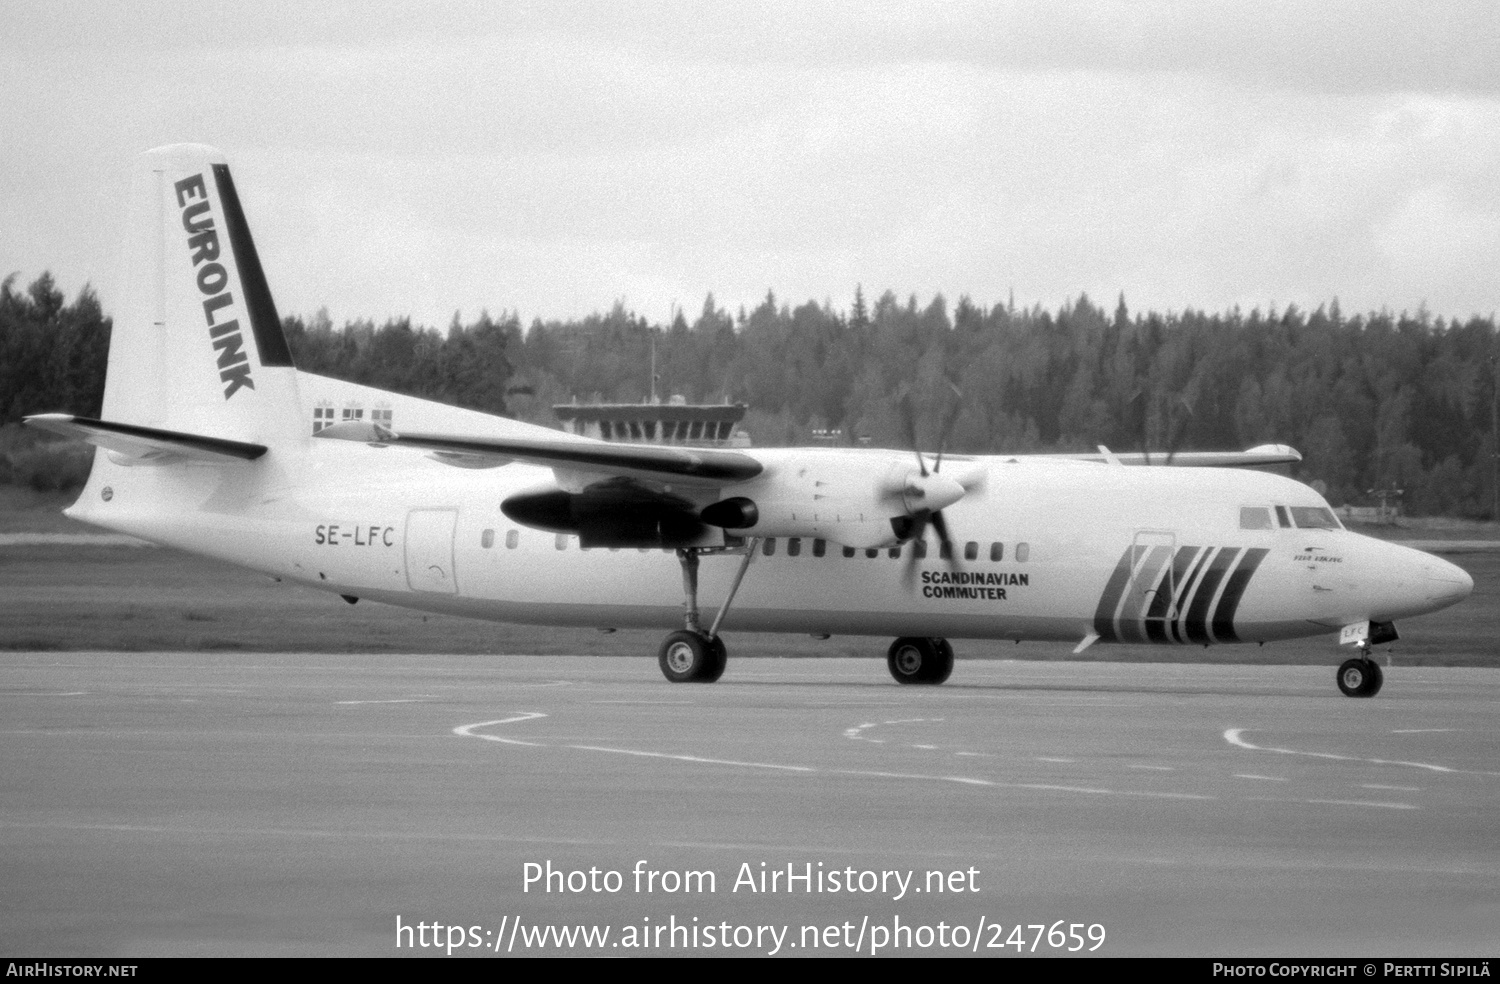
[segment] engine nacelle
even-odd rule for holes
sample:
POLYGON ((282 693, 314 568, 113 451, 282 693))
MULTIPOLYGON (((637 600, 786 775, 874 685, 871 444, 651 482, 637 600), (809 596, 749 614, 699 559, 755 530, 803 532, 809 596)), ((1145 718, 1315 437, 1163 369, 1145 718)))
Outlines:
POLYGON ((501 502, 501 512, 516 523, 533 528, 578 535, 582 547, 669 548, 705 545, 715 539, 712 529, 698 518, 696 506, 688 500, 648 489, 628 479, 613 479, 591 485, 576 494, 554 486, 543 486, 511 495, 501 502))
MULTIPOLYGON (((867 548, 894 546, 904 541, 898 531, 909 518, 903 513, 884 510, 873 504, 867 512, 854 507, 827 507, 815 509, 805 502, 782 500, 760 503, 745 498, 748 513, 753 514, 755 521, 748 525, 724 526, 741 537, 790 537, 819 538, 848 547, 867 548)), ((718 526, 725 513, 717 509, 724 503, 715 503, 700 514, 705 523, 718 526)))
POLYGON ((739 536, 820 538, 851 548, 891 547, 901 542, 913 508, 922 508, 911 482, 923 481, 913 458, 872 454, 855 450, 839 456, 826 453, 809 464, 806 459, 778 462, 764 477, 740 487, 743 493, 711 504, 698 513, 703 523, 724 528, 739 536))

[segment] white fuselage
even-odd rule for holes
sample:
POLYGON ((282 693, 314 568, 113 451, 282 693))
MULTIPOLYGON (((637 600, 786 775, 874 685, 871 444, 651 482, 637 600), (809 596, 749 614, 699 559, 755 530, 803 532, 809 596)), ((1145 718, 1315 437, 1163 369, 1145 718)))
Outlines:
MULTIPOLYGON (((1241 529, 1241 508, 1327 506, 1310 488, 1283 477, 1243 470, 1133 467, 998 457, 966 459, 962 467, 981 473, 973 491, 944 511, 958 560, 941 560, 934 542, 923 559, 911 560, 912 547, 854 551, 814 538, 762 540, 723 628, 727 630, 934 637, 1179 643, 1258 642, 1324 633, 1361 620, 1387 621, 1435 610, 1465 597, 1473 584, 1462 570, 1436 557, 1338 529, 1295 528, 1241 529)), ((580 548, 578 537, 519 526, 500 512, 506 495, 553 480, 552 469, 518 463, 487 469, 457 469, 410 450, 314 441, 281 457, 231 466, 120 467, 103 452, 73 514, 82 520, 333 592, 425 610, 503 621, 606 628, 682 626, 684 606, 681 571, 672 550, 580 548)), ((743 553, 702 557, 699 601, 708 620, 726 596, 743 553)), ((806 460, 805 451, 760 450, 767 475, 716 491, 720 497, 755 494, 806 460)), ((819 448, 820 460, 836 467, 839 452, 819 448)), ((851 467, 872 452, 849 450, 851 467)))

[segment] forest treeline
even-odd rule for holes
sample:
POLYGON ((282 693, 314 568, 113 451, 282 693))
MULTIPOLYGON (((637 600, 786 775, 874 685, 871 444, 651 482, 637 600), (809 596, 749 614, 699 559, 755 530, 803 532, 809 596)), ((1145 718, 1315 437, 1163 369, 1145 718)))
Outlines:
MULTIPOLYGON (((1493 509, 1495 316, 1445 320, 1425 312, 1343 315, 1336 301, 1313 311, 1131 312, 1122 296, 1110 311, 1083 295, 1056 310, 905 298, 888 291, 870 302, 858 287, 847 309, 824 303, 783 304, 771 292, 754 310, 725 311, 708 295, 695 319, 679 311, 669 324, 653 323, 617 303, 611 311, 569 321, 535 319, 525 330, 517 314, 453 320, 445 331, 399 319, 332 324, 326 313, 282 319, 297 365, 304 370, 542 423, 552 423, 551 405, 573 401, 640 401, 652 390, 653 348, 658 393, 749 404, 745 427, 758 445, 809 444, 813 429, 839 430, 843 440, 898 448, 908 443, 900 403, 909 394, 923 448, 935 451, 945 423, 950 452, 1089 451, 1101 443, 1119 451, 1237 449, 1268 442, 1292 444, 1305 456, 1295 477, 1323 484, 1332 502, 1368 502, 1371 489, 1401 489, 1407 513, 1486 517, 1493 509)), ((27 413, 61 410, 92 415, 99 413, 110 322, 87 287, 69 304, 45 273, 23 291, 11 275, 0 289, 0 422, 9 425, 27 413)))

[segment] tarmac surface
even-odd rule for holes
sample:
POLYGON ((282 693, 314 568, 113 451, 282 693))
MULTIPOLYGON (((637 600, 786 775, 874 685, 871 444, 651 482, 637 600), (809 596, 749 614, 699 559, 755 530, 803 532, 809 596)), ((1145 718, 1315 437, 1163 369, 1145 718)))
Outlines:
POLYGON ((1376 699, 1343 698, 1328 667, 1181 665, 960 660, 944 687, 900 687, 876 659, 733 659, 717 685, 668 685, 646 658, 59 653, 0 653, 0 952, 11 956, 364 955, 509 954, 1052 954, 1253 956, 1493 956, 1500 951, 1500 670, 1390 667, 1376 699))

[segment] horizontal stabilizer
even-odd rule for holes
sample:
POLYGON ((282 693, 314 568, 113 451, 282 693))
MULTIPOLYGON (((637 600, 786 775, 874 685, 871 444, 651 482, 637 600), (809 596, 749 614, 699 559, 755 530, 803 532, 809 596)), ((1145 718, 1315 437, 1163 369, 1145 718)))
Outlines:
POLYGON ((506 438, 407 433, 398 433, 375 423, 352 421, 326 427, 313 436, 387 446, 420 448, 436 453, 448 463, 459 463, 459 459, 485 459, 514 460, 581 471, 682 484, 715 486, 752 479, 765 468, 759 460, 739 452, 709 449, 617 444, 581 438, 566 439, 506 438))
POLYGON ((229 460, 254 460, 265 454, 268 448, 263 445, 63 414, 40 414, 23 418, 27 425, 82 440, 139 463, 164 463, 187 460, 222 464, 229 460))

